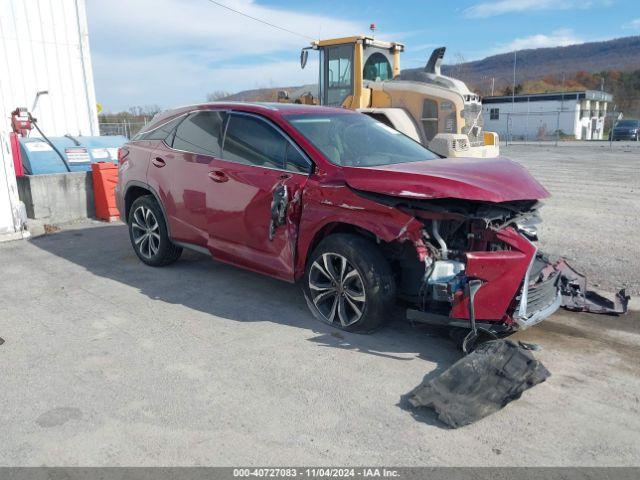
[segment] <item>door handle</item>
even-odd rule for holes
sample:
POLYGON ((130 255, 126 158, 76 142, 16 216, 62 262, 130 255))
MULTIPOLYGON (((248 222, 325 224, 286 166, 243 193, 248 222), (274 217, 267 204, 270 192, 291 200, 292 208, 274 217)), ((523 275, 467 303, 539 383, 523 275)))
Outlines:
POLYGON ((155 157, 152 161, 152 164, 157 167, 160 168, 165 166, 166 165, 166 161, 159 157, 155 157))
POLYGON ((285 180, 290 179, 292 175, 289 173, 282 173, 279 177, 280 180, 285 180))
POLYGON ((218 170, 214 170, 209 172, 208 175, 214 182, 221 183, 228 181, 228 179, 227 175, 223 172, 218 170))

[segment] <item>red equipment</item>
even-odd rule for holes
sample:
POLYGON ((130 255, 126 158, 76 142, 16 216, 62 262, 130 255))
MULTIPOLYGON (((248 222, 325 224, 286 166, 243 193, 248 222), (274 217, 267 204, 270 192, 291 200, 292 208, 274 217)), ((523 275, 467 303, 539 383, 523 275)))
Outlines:
POLYGON ((12 128, 14 133, 26 138, 33 127, 30 116, 26 108, 22 107, 19 107, 11 113, 11 118, 12 128))
POLYGON ((24 176, 24 170, 22 162, 21 153, 18 136, 14 131, 9 134, 11 150, 14 166, 15 175, 18 177, 24 176))

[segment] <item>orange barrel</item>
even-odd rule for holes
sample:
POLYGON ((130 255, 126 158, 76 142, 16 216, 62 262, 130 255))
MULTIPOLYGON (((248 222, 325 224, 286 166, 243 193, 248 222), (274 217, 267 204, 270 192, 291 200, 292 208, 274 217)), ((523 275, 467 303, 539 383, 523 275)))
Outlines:
POLYGON ((117 220, 119 216, 115 196, 115 188, 118 178, 118 166, 112 163, 101 162, 91 164, 92 171, 96 217, 99 219, 111 222, 117 220))

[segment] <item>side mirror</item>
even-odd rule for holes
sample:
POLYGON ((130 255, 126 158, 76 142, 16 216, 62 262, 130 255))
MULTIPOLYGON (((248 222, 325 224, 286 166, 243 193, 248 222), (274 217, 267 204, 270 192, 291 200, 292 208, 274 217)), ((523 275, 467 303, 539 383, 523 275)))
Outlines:
POLYGON ((307 63, 308 57, 308 50, 306 49, 302 49, 300 55, 300 59, 301 69, 304 69, 307 63))

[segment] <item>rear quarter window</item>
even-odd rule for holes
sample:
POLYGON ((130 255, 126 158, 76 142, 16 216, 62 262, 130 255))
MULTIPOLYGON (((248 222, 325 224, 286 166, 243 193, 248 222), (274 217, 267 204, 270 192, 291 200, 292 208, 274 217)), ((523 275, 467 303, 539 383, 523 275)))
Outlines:
POLYGON ((186 117, 180 116, 162 125, 147 132, 142 133, 133 138, 133 140, 166 140, 173 131, 178 124, 186 117))

